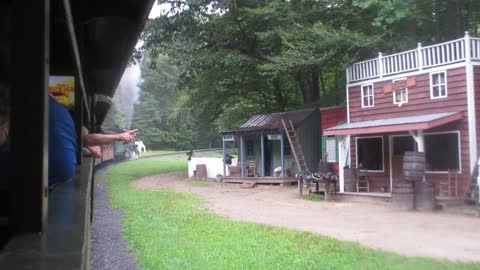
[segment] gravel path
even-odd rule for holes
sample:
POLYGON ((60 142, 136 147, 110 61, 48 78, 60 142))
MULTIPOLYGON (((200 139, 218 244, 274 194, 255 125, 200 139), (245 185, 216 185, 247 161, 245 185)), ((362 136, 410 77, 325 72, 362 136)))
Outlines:
POLYGON ((212 183, 206 187, 194 187, 181 180, 187 175, 175 174, 164 174, 155 176, 145 177, 137 180, 132 184, 135 188, 156 190, 169 187, 179 191, 197 194, 206 199, 208 209, 232 219, 287 227, 298 230, 308 231, 344 240, 356 242, 374 248, 411 256, 422 256, 453 260, 470 261, 480 261, 480 218, 455 215, 438 212, 430 213, 395 211, 386 204, 380 204, 349 202, 315 202, 299 199, 295 187, 286 187, 259 185, 252 189, 242 189, 239 185, 231 184, 212 183))
MULTIPOLYGON (((91 227, 91 270, 134 270, 138 269, 135 259, 135 255, 128 252, 127 245, 122 236, 122 227, 121 223, 124 214, 120 211, 112 209, 108 201, 106 189, 103 184, 96 183, 94 191, 94 218, 91 227)), ((101 169, 96 172, 97 175, 106 173, 104 169, 101 169)))

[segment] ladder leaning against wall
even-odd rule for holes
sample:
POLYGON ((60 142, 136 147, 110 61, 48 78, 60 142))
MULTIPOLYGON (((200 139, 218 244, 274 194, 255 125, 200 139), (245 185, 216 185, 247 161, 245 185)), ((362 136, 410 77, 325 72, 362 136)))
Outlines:
POLYGON ((295 129, 291 120, 288 120, 288 126, 284 119, 282 119, 282 124, 284 128, 286 134, 293 154, 294 156, 298 171, 300 172, 304 171, 308 171, 308 169, 303 152, 302 148, 297 135, 295 129))

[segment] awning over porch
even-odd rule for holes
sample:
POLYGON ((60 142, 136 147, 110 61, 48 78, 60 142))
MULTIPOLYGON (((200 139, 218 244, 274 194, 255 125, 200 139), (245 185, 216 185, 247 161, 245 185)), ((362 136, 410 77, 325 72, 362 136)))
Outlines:
POLYGON ((347 123, 341 124, 324 130, 323 135, 353 135, 364 134, 387 133, 416 130, 424 130, 440 126, 460 119, 464 116, 462 112, 448 112, 442 113, 421 115, 404 117, 393 118, 347 123))

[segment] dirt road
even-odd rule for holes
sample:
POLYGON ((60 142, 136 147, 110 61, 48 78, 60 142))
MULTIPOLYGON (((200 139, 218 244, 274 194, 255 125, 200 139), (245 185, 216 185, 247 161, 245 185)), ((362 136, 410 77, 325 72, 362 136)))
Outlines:
POLYGON ((203 197, 207 202, 207 207, 214 212, 232 219, 286 227, 298 230, 308 231, 343 240, 357 242, 369 247, 411 256, 422 256, 465 261, 480 261, 480 218, 441 213, 426 213, 393 211, 388 205, 367 203, 345 202, 318 202, 298 199, 295 187, 286 187, 262 185, 252 189, 242 189, 239 185, 214 183, 206 187, 194 187, 181 180, 187 177, 182 174, 166 174, 139 179, 132 184, 136 188, 160 189, 170 187, 178 191, 194 193, 203 197))

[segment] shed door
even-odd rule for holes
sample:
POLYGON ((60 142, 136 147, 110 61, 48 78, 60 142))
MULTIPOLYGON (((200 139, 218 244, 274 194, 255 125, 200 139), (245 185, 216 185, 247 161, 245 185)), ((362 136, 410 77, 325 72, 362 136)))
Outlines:
POLYGON ((392 169, 391 167, 392 175, 393 185, 403 180, 403 156, 406 151, 415 151, 415 143, 414 139, 410 136, 394 136, 392 139, 392 169))

